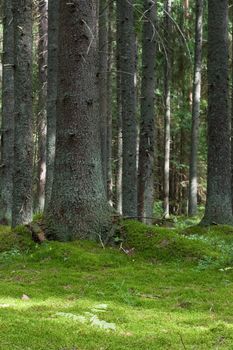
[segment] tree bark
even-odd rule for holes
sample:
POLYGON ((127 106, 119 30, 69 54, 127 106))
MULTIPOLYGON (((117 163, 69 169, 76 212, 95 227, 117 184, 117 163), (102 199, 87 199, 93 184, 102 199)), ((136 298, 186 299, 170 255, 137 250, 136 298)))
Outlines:
POLYGON ((231 163, 230 140, 230 123, 228 105, 228 33, 227 29, 228 21, 228 0, 219 1, 208 0, 208 64, 208 155, 207 192, 207 200, 204 218, 203 217, 202 224, 209 224, 213 223, 222 224, 228 224, 232 223, 231 186, 231 163))
POLYGON ((0 178, 0 223, 10 224, 12 217, 12 202, 13 180, 14 156, 14 28, 13 23, 12 0, 4 0, 3 7, 4 7, 3 26, 3 58, 2 62, 3 68, 2 93, 2 122, 1 126, 2 130, 1 137, 1 155, 0 178))
POLYGON ((171 127, 170 122, 171 124, 171 34, 172 36, 171 29, 172 31, 171 22, 171 9, 172 5, 171 0, 166 0, 165 7, 165 31, 164 35, 166 42, 166 51, 165 64, 164 85, 165 107, 164 132, 164 217, 169 218, 170 211, 169 208, 169 194, 170 190, 169 186, 170 182, 170 159, 171 127))
POLYGON ((97 81, 98 65, 98 55, 97 4, 94 0, 83 1, 73 0, 72 3, 61 1, 59 11, 59 36, 58 69, 58 98, 56 140, 56 149, 53 188, 50 205, 45 215, 47 227, 51 238, 64 241, 80 238, 105 240, 109 234, 110 220, 110 208, 107 202, 102 173, 100 129, 100 121, 98 101, 98 85, 97 81))
POLYGON ((193 88, 192 116, 192 123, 191 146, 190 168, 189 175, 189 197, 188 214, 191 216, 195 216, 197 213, 197 183, 198 185, 197 176, 197 161, 198 149, 199 127, 200 106, 201 92, 201 79, 202 57, 202 44, 203 10, 203 0, 196 0, 196 13, 195 36, 195 52, 194 65, 193 88))
POLYGON ((128 217, 133 216, 133 217, 137 216, 137 168, 136 163, 137 157, 137 153, 136 149, 137 145, 137 134, 136 111, 136 99, 135 76, 136 55, 135 44, 134 19, 133 9, 134 1, 132 0, 120 0, 116 2, 119 9, 119 17, 121 26, 120 47, 121 54, 120 59, 121 85, 122 119, 123 156, 122 181, 122 209, 123 215, 128 217))
POLYGON ((33 163, 33 126, 32 103, 32 0, 13 0, 14 28, 14 56, 15 78, 15 110, 14 147, 14 164, 13 187, 12 227, 21 224, 26 224, 32 220, 32 195, 33 163))
POLYGON ((54 170, 55 148, 56 127, 57 103, 57 79, 58 57, 58 33, 59 11, 59 6, 60 0, 49 0, 48 5, 48 65, 47 80, 48 78, 47 87, 47 129, 46 152, 46 173, 45 196, 45 211, 48 210, 50 202, 52 189, 53 178, 54 170))
POLYGON ((37 188, 35 202, 35 212, 43 212, 44 209, 45 195, 46 163, 46 132, 47 128, 46 117, 47 86, 47 76, 48 54, 47 47, 48 49, 48 4, 47 0, 40 0, 38 5, 39 19, 39 33, 38 56, 38 69, 39 67, 38 76, 39 87, 38 108, 37 123, 38 131, 38 151, 37 174, 37 182, 36 180, 37 188))
POLYGON ((117 2, 116 11, 116 103, 117 107, 116 109, 117 113, 116 120, 116 133, 114 145, 114 161, 115 165, 114 188, 114 207, 120 215, 122 213, 122 162, 123 164, 122 157, 122 110, 121 87, 121 65, 120 61, 121 57, 121 40, 122 36, 121 29, 121 17, 120 4, 121 3, 117 2))
POLYGON ((145 218, 141 220, 148 224, 152 223, 154 196, 154 179, 155 149, 155 90, 156 78, 155 74, 156 54, 156 1, 146 0, 144 7, 144 16, 142 44, 142 72, 141 95, 141 113, 140 132, 139 155, 138 184, 138 216, 145 218))
MULTIPOLYGON (((232 62, 231 79, 232 86, 231 91, 231 181, 232 199, 232 213, 233 211, 233 24, 232 27, 232 34, 231 32, 232 40, 232 62)), ((233 7, 231 7, 231 14, 232 24, 233 22, 233 7)))
POLYGON ((113 189, 112 166, 112 105, 113 101, 112 100, 112 85, 113 83, 112 78, 113 56, 113 15, 114 9, 113 2, 110 2, 108 10, 108 61, 107 84, 107 197, 110 204, 113 205, 113 189))
POLYGON ((107 134, 108 126, 107 128, 108 116, 108 93, 107 89, 108 69, 108 6, 106 0, 100 0, 99 3, 99 101, 101 121, 101 140, 102 162, 102 167, 105 189, 107 194, 107 164, 108 160, 107 143, 107 134))

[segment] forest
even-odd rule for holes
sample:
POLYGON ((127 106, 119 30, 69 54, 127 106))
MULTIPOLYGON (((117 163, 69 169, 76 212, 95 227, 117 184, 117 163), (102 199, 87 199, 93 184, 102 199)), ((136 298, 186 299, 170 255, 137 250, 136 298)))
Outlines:
POLYGON ((180 350, 233 349, 233 316, 231 310, 233 277, 233 0, 1 0, 0 5, 0 252, 0 350, 7 350, 180 350))

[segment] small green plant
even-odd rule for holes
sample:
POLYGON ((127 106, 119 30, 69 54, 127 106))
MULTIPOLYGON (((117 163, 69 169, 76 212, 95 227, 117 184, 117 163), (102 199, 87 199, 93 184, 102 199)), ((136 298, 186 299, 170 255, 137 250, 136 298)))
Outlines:
POLYGON ((163 206, 163 202, 161 201, 156 201, 154 204, 153 213, 155 218, 162 218, 164 211, 163 206))
POLYGON ((21 252, 16 248, 11 248, 13 249, 3 252, 0 253, 0 261, 6 261, 16 257, 18 257, 23 253, 21 252))

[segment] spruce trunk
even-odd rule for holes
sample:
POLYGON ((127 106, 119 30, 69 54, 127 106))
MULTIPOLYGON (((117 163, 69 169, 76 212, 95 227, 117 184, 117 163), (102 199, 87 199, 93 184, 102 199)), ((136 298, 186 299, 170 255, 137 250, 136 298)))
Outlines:
POLYGON ((154 178, 155 148, 155 88, 156 78, 155 74, 156 54, 156 5, 155 1, 147 0, 145 3, 144 8, 142 48, 142 72, 141 95, 141 115, 140 132, 139 155, 138 184, 138 216, 142 218, 142 221, 149 224, 152 222, 154 198, 154 178))
POLYGON ((47 87, 47 129, 46 152, 46 173, 45 196, 45 212, 49 207, 51 196, 53 180, 54 169, 55 149, 56 127, 57 103, 57 79, 58 57, 58 32, 59 10, 59 4, 60 0, 49 0, 48 5, 48 65, 47 80, 48 78, 47 87))
POLYGON ((13 180, 14 156, 14 30, 13 23, 12 0, 4 0, 3 9, 4 9, 3 24, 3 58, 2 62, 3 68, 2 93, 2 122, 1 127, 2 131, 1 136, 1 155, 0 178, 0 222, 4 224, 10 224, 12 217, 12 202, 13 180))
POLYGON ((114 177, 114 207, 120 215, 122 213, 122 110, 121 87, 121 73, 120 69, 121 49, 121 36, 122 38, 121 29, 121 17, 120 4, 118 1, 116 8, 116 71, 117 69, 116 76, 116 106, 117 104, 116 129, 114 147, 115 176, 114 177))
POLYGON ((108 66, 108 8, 106 0, 100 0, 99 4, 99 102, 101 122, 101 142, 102 162, 102 166, 103 176, 105 188, 107 194, 107 165, 108 161, 107 142, 107 129, 108 117, 108 92, 107 88, 108 66))
POLYGON ((113 15, 114 9, 113 2, 109 4, 108 15, 108 61, 107 84, 107 197, 109 202, 113 207, 113 191, 112 156, 112 133, 113 135, 112 128, 112 107, 113 101, 112 97, 113 93, 112 88, 113 81, 112 77, 113 59, 113 39, 114 41, 113 32, 114 34, 113 25, 113 15))
POLYGON ((56 137, 56 149, 53 186, 50 206, 45 216, 48 229, 51 238, 64 241, 83 238, 104 241, 109 234, 110 220, 110 208, 107 202, 102 173, 100 129, 99 102, 97 78, 98 72, 98 47, 97 4, 94 0, 83 1, 73 0, 72 3, 60 1, 59 20, 58 87, 58 99, 56 137))
POLYGON ((15 78, 15 110, 14 147, 14 164, 13 189, 12 226, 29 223, 32 219, 32 203, 33 205, 32 194, 33 166, 33 126, 32 103, 32 0, 13 0, 14 27, 14 56, 15 78))
POLYGON ((122 122, 123 157, 122 180, 122 208, 123 216, 128 217, 137 217, 137 168, 136 164, 137 158, 137 133, 136 110, 136 83, 135 81, 136 57, 134 23, 134 15, 133 11, 134 7, 134 0, 120 0, 116 2, 119 9, 119 17, 121 28, 121 34, 119 39, 120 51, 120 59, 121 85, 122 122))
POLYGON ((228 0, 221 1, 209 0, 208 5, 209 14, 208 15, 208 109, 208 162, 207 185, 207 200, 205 214, 201 224, 210 224, 214 223, 221 224, 228 224, 232 223, 231 186, 231 160, 230 137, 230 124, 228 104, 228 32, 227 28, 228 24, 228 0))

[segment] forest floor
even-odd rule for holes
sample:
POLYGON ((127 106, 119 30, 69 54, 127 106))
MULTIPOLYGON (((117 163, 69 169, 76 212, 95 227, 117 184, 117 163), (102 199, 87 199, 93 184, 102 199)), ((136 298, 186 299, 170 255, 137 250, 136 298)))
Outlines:
POLYGON ((33 244, 24 229, 20 227, 15 234, 5 227, 0 227, 0 350, 121 350, 125 349, 144 350, 233 349, 233 228, 221 226, 172 229, 146 226, 132 221, 123 224, 116 248, 104 248, 100 245, 88 242, 77 242, 69 243, 47 242, 40 245, 33 244), (122 243, 122 231, 126 238, 122 243))

